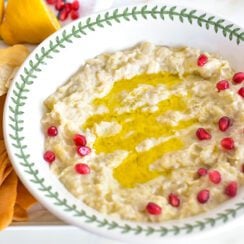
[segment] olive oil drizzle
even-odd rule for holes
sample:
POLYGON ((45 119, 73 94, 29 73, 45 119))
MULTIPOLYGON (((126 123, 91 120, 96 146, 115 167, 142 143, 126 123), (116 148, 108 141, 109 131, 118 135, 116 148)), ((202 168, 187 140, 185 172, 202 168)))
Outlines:
POLYGON ((178 76, 167 73, 159 73, 157 74, 145 74, 136 76, 129 80, 122 80, 115 82, 113 87, 105 97, 94 100, 94 106, 105 106, 109 111, 103 114, 96 114, 88 118, 84 125, 84 129, 94 129, 95 124, 98 124, 103 121, 110 122, 115 122, 121 125, 121 129, 116 135, 110 136, 97 136, 93 146, 97 154, 102 153, 111 153, 117 150, 123 150, 128 152, 127 156, 120 165, 114 168, 113 175, 115 179, 119 182, 121 186, 129 188, 153 179, 161 175, 167 175, 171 172, 168 170, 161 172, 154 170, 150 170, 150 165, 158 159, 163 157, 167 153, 178 151, 184 147, 182 140, 176 137, 175 133, 190 126, 195 123, 195 119, 183 120, 179 121, 177 125, 172 125, 167 123, 163 123, 157 118, 169 111, 178 111, 187 113, 187 96, 177 95, 173 95, 157 103, 157 111, 144 110, 145 106, 139 107, 133 110, 120 113, 116 112, 120 108, 124 98, 121 94, 128 93, 142 85, 150 85, 155 87, 159 85, 164 85, 168 90, 172 90, 183 81, 178 76), (163 137, 169 137, 169 139, 146 150, 147 151, 138 152, 135 147, 148 138, 158 139, 163 137))

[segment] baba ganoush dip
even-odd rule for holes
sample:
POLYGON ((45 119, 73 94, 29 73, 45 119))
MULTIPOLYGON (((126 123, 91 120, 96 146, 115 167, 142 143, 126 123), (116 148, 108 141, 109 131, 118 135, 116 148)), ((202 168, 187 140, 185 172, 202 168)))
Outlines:
POLYGON ((142 43, 130 49, 113 53, 105 53, 87 61, 67 82, 46 99, 44 103, 46 110, 42 119, 42 124, 45 135, 45 147, 44 158, 50 165, 52 171, 69 191, 81 201, 100 212, 127 220, 155 222, 192 216, 216 207, 228 199, 236 196, 244 182, 244 146, 243 137, 244 133, 243 72, 234 73, 229 63, 219 56, 188 47, 173 48, 146 43, 142 43))

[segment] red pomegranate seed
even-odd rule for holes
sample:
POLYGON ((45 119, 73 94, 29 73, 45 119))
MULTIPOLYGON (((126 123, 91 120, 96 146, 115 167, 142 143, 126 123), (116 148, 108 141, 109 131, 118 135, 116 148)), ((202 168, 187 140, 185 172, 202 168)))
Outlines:
POLYGON ((233 181, 229 183, 228 184, 225 188, 225 191, 224 191, 227 196, 231 197, 235 197, 237 193, 238 189, 238 187, 237 182, 233 181))
POLYGON ((217 170, 213 170, 208 173, 209 179, 211 182, 215 184, 219 184, 221 181, 221 175, 217 170))
POLYGON ((149 202, 146 207, 147 212, 152 215, 160 215, 162 211, 162 209, 159 205, 155 204, 157 203, 149 202))
POLYGON ((60 11, 58 15, 58 19, 61 21, 65 21, 68 17, 68 12, 64 9, 60 11))
POLYGON ((60 11, 60 10, 64 9, 65 5, 65 4, 63 0, 57 0, 55 6, 56 10, 60 11))
POLYGON ((88 147, 84 146, 80 146, 78 147, 77 148, 77 153, 81 156, 83 157, 84 156, 88 155, 91 151, 92 150, 88 147))
POLYGON ((90 168, 87 164, 79 163, 75 165, 75 169, 78 174, 81 174, 85 175, 90 173, 90 168))
POLYGON ((75 1, 71 4, 72 6, 73 11, 74 10, 78 10, 80 6, 79 1, 75 1))
POLYGON ((205 54, 201 54, 198 59, 197 61, 197 65, 201 67, 205 65, 208 61, 208 58, 205 54))
POLYGON ((238 92, 239 95, 244 98, 244 87, 243 87, 239 89, 238 92))
POLYGON ((205 189, 203 190, 201 190, 197 195, 197 199, 199 203, 203 204, 207 202, 209 200, 210 194, 209 190, 205 189))
POLYGON ((53 137, 57 136, 58 135, 58 131, 57 127, 53 126, 50 126, 47 130, 47 132, 48 136, 53 137))
POLYGON ((199 140, 210 140, 211 138, 211 134, 208 132, 203 128, 200 128, 196 131, 196 135, 199 140))
POLYGON ((70 3, 65 3, 65 6, 64 7, 67 13, 70 13, 72 9, 72 4, 70 3))
POLYGON ((72 10, 70 14, 71 14, 71 19, 74 20, 79 18, 79 12, 77 11, 72 10))
POLYGON ((57 0, 46 0, 47 3, 51 5, 52 5, 56 4, 57 0))
POLYGON ((230 118, 226 116, 224 116, 220 118, 218 123, 219 125, 219 129, 224 132, 225 131, 232 125, 232 122, 230 118))
POLYGON ((181 202, 179 197, 175 194, 171 193, 170 195, 169 193, 168 200, 169 204, 174 207, 179 207, 180 206, 180 202, 181 202))
POLYGON ((56 156, 55 156, 54 152, 50 151, 46 151, 43 156, 44 160, 50 164, 55 160, 56 156))
POLYGON ((73 140, 76 146, 86 146, 87 143, 86 138, 86 137, 80 134, 75 134, 73 138, 73 140))
POLYGON ((230 86, 229 87, 229 82, 226 80, 223 80, 219 81, 216 85, 216 89, 217 87, 218 92, 228 89, 230 86))
POLYGON ((229 137, 225 137, 227 138, 223 138, 221 141, 221 145, 224 149, 229 150, 231 150, 235 148, 235 144, 233 139, 229 137))
POLYGON ((197 172, 200 177, 203 176, 207 175, 208 171, 206 168, 199 168, 197 172))
POLYGON ((235 74, 234 75, 232 79, 234 83, 239 84, 243 82, 244 80, 244 72, 239 72, 235 74))

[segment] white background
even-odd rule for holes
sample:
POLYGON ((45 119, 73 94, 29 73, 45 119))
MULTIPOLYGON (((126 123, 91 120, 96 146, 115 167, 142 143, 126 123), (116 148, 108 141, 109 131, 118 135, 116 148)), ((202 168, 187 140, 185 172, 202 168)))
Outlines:
MULTIPOLYGON (((32 210, 31 219, 29 226, 24 225, 22 226, 13 226, 0 233, 0 244, 23 244, 54 244, 64 244, 68 243, 73 244, 79 243, 86 244, 117 244, 118 242, 106 239, 75 228, 71 226, 67 226, 53 216, 48 213, 39 206, 32 210), (48 223, 52 224, 49 226, 45 225, 48 223)), ((216 14, 221 15, 225 18, 231 20, 244 28, 244 0, 162 0, 157 2, 159 2, 189 6, 195 8, 200 8, 216 14)), ((201 244, 205 243, 212 244, 240 244, 244 243, 244 218, 242 218, 242 224, 239 223, 224 229, 223 231, 219 230, 218 233, 213 233, 210 235, 196 237, 194 240, 181 240, 178 242, 173 241, 172 243, 179 243, 183 244, 194 243, 201 244)), ((152 2, 152 0, 99 0, 95 1, 87 0, 80 1, 84 4, 83 14, 89 14, 89 13, 112 7, 122 6, 128 4, 143 3, 152 2)))

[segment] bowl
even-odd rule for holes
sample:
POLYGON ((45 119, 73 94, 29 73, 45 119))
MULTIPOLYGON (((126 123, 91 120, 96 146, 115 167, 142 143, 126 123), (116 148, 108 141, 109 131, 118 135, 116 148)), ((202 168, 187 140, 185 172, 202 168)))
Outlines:
POLYGON ((51 172, 48 166, 44 161, 42 156, 44 140, 40 122, 43 111, 42 104, 46 97, 55 91, 57 87, 64 83, 86 60, 106 51, 111 52, 124 49, 143 41, 148 41, 158 44, 173 46, 188 46, 219 54, 230 62, 233 68, 237 70, 243 70, 244 36, 243 29, 228 21, 205 12, 178 6, 155 4, 118 8, 92 15, 78 20, 66 26, 48 38, 35 49, 22 66, 11 85, 6 102, 4 114, 4 130, 6 146, 13 165, 20 178, 32 194, 51 212, 67 223, 74 225, 94 233, 118 240, 134 243, 147 243, 151 241, 159 242, 166 240, 202 234, 219 229, 225 223, 237 223, 244 211, 244 190, 242 189, 237 197, 222 204, 217 208, 202 214, 193 217, 180 220, 174 220, 161 223, 137 223, 118 219, 100 213, 80 202, 70 194, 51 172))

